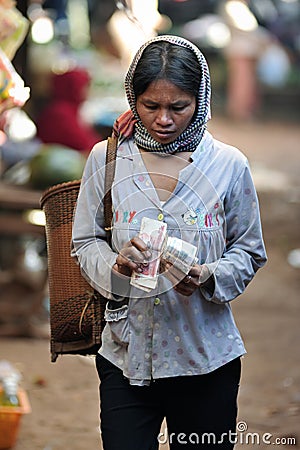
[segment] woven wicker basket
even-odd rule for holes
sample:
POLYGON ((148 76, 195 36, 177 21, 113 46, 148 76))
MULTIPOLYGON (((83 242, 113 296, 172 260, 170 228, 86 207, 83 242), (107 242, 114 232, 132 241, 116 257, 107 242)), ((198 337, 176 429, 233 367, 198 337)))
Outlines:
POLYGON ((48 258, 48 268, 50 308, 51 352, 51 361, 55 362, 59 354, 95 354, 101 343, 101 336, 104 324, 104 311, 106 300, 90 286, 81 274, 79 266, 70 255, 73 214, 80 186, 80 181, 72 181, 53 186, 44 193, 41 199, 41 205, 46 217, 46 231, 48 258))

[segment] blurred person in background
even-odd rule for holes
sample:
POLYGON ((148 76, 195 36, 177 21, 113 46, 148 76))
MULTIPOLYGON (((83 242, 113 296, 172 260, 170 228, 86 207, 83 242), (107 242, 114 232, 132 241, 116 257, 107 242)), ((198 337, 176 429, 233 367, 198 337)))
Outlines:
POLYGON ((270 39, 270 34, 265 28, 258 26, 257 20, 248 7, 248 1, 242 1, 237 2, 227 1, 221 2, 218 9, 221 16, 229 28, 231 36, 229 42, 223 50, 224 55, 227 65, 226 108, 227 115, 233 119, 242 120, 250 120, 255 118, 261 107, 261 96, 257 73, 257 64, 270 39))
POLYGON ((226 111, 229 117, 240 120, 247 120, 255 118, 261 107, 261 96, 257 73, 257 65, 259 60, 268 41, 267 35, 261 28, 250 32, 246 32, 242 30, 232 29, 231 43, 226 47, 224 52, 227 63, 227 98, 226 111))
POLYGON ((90 77, 87 71, 82 68, 76 68, 62 74, 53 74, 51 79, 50 96, 49 102, 41 112, 36 119, 37 132, 37 136, 43 143, 50 144, 60 144, 73 149, 86 153, 88 153, 91 149, 101 138, 92 125, 85 123, 81 114, 80 108, 87 98, 90 85, 90 77))

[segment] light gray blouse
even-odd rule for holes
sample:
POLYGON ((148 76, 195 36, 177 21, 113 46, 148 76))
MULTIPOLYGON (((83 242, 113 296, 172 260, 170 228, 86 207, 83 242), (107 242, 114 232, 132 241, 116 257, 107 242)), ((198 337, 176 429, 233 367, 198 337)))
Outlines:
POLYGON ((113 310, 108 305, 106 315, 107 323, 103 333, 101 354, 121 369, 132 385, 148 385, 151 379, 202 374, 210 372, 245 353, 245 347, 234 320, 229 302, 242 293, 257 271, 267 261, 262 234, 257 196, 246 157, 237 149, 214 139, 208 131, 191 157, 192 162, 180 172, 176 187, 169 199, 162 205, 138 150, 132 140, 126 141, 118 147, 115 179, 112 191, 114 212, 112 248, 105 241, 103 206, 106 141, 97 144, 90 153, 83 176, 74 219, 72 256, 77 257, 83 274, 92 286, 110 299, 120 301, 128 290, 129 304, 113 310), (114 283, 110 272, 119 251, 128 240, 138 234, 143 216, 166 222, 168 234, 185 240, 198 247, 198 264, 206 264, 211 275, 209 282, 205 283, 190 296, 186 297, 176 292, 163 274, 159 274, 157 287, 148 293, 126 283, 114 283))

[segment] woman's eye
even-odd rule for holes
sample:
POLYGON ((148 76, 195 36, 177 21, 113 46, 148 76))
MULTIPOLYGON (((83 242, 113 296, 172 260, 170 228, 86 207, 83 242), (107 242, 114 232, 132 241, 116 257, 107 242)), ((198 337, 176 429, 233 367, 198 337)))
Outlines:
POLYGON ((154 105, 145 105, 146 108, 150 110, 155 110, 158 108, 154 105))
POLYGON ((173 106, 173 108, 172 108, 175 112, 179 112, 184 110, 185 108, 185 106, 173 106))

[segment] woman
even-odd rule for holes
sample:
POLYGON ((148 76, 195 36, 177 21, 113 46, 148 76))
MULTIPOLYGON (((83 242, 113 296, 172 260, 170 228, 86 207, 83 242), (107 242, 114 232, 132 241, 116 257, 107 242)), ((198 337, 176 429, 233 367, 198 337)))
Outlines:
POLYGON ((105 240, 102 200, 104 193, 104 173, 106 142, 101 142, 94 147, 87 162, 74 220, 73 243, 83 273, 93 287, 109 298, 106 314, 107 324, 103 333, 103 343, 96 360, 100 382, 102 440, 105 450, 157 449, 159 443, 167 439, 165 430, 160 431, 162 420, 166 418, 170 448, 233 448, 237 408, 237 397, 240 375, 240 359, 245 349, 231 312, 230 301, 242 293, 257 271, 266 261, 256 195, 246 158, 239 150, 215 140, 205 128, 210 116, 210 79, 207 64, 201 52, 190 42, 176 36, 159 36, 144 44, 134 58, 126 76, 125 88, 131 110, 122 115, 116 122, 114 132, 119 136, 115 178, 112 190, 114 217, 111 249, 105 240), (153 252, 139 234, 143 216, 166 224, 168 237, 176 237, 197 247, 197 259, 186 276, 163 257, 156 286, 149 292, 129 283, 133 274, 141 274, 153 261, 153 252))

